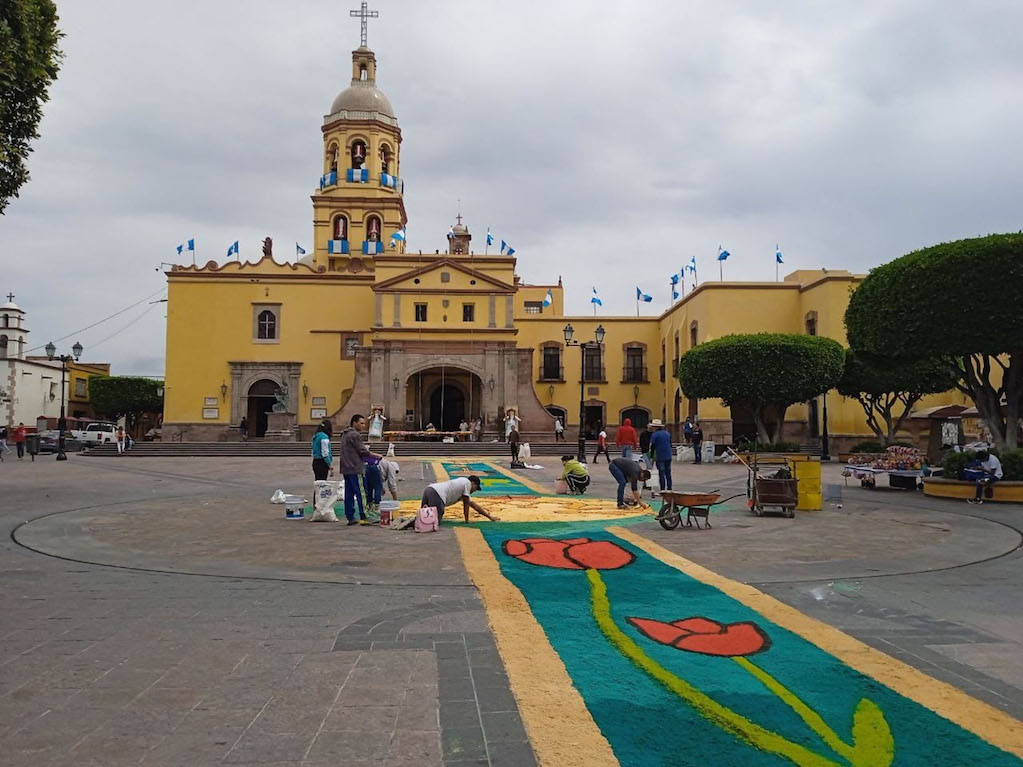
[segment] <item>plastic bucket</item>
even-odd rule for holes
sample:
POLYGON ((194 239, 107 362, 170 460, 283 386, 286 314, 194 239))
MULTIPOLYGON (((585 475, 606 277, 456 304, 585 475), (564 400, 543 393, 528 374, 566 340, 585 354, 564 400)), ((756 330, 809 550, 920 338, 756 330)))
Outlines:
POLYGON ((380 526, 390 526, 392 518, 396 516, 400 508, 399 502, 391 500, 389 501, 381 501, 379 505, 380 521, 380 526))

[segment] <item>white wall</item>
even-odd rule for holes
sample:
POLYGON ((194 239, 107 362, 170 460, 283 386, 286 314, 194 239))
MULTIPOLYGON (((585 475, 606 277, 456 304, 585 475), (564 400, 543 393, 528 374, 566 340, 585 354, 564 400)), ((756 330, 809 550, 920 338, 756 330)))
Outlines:
MULTIPOLYGON (((38 416, 58 417, 60 413, 60 385, 61 371, 59 366, 54 367, 43 363, 12 359, 0 361, 0 370, 3 374, 0 389, 4 392, 0 399, 0 418, 9 426, 15 426, 20 422, 30 427, 35 427, 38 416)), ((68 394, 65 389, 65 401, 68 394)))

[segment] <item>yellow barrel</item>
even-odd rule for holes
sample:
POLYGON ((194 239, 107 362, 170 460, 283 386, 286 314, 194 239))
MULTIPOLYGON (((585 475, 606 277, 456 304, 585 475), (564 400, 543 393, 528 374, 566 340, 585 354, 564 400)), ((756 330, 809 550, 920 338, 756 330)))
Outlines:
POLYGON ((798 483, 797 510, 820 510, 822 506, 822 477, 820 460, 815 456, 805 456, 804 460, 794 461, 795 477, 798 483))

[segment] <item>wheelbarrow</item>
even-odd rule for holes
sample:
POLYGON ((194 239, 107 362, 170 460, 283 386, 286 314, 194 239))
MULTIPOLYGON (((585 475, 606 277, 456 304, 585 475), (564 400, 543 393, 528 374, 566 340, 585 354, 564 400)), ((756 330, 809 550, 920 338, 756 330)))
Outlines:
POLYGON ((694 522, 697 529, 710 529, 709 512, 712 506, 721 504, 739 496, 737 495, 721 500, 721 495, 716 491, 704 493, 665 491, 661 491, 660 495, 662 506, 656 518, 662 528, 669 530, 677 528, 682 520, 682 514, 685 513, 685 526, 692 528, 694 522), (700 517, 704 520, 706 526, 700 527, 700 517))

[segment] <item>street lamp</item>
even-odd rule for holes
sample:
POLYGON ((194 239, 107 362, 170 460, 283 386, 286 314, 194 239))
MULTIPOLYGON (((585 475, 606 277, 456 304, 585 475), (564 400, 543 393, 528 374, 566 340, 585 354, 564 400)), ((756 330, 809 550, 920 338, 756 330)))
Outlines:
POLYGON ((66 461, 65 444, 66 413, 65 408, 65 380, 68 363, 73 359, 77 362, 84 350, 81 344, 77 342, 71 347, 72 355, 56 355, 57 349, 53 342, 49 342, 45 347, 45 351, 49 360, 59 359, 61 363, 61 395, 60 416, 58 422, 59 433, 57 461, 66 461))
POLYGON ((831 459, 829 448, 828 415, 827 410, 827 392, 825 391, 822 398, 823 400, 822 417, 823 425, 821 437, 822 443, 822 452, 821 457, 822 461, 830 461, 831 459))
POLYGON ((574 329, 571 324, 567 324, 563 330, 566 346, 578 346, 581 351, 579 420, 579 427, 577 451, 579 460, 585 462, 586 458, 586 453, 584 429, 585 409, 585 396, 584 392, 585 374, 585 349, 595 347, 599 349, 605 335, 605 330, 601 324, 596 329, 594 335, 596 343, 573 341, 574 329))

